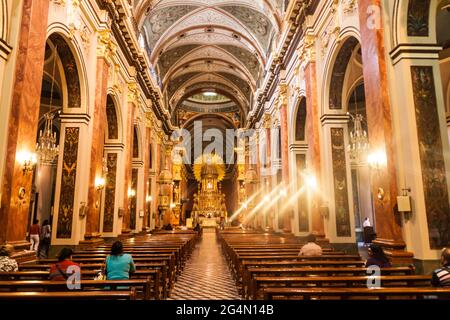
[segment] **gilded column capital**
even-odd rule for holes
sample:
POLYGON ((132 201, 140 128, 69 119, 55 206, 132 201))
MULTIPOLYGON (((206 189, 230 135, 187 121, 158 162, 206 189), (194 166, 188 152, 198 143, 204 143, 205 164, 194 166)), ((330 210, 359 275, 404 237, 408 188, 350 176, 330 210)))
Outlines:
POLYGON ((271 115, 269 113, 265 113, 263 116, 263 127, 266 129, 270 129, 271 127, 271 115))
POLYGON ((128 83, 128 102, 138 104, 139 97, 139 93, 137 83, 135 82, 132 82, 128 83))
POLYGON ((278 87, 279 92, 278 101, 277 105, 287 105, 288 99, 288 90, 289 88, 287 84, 285 83, 281 83, 278 87))
POLYGON ((303 61, 310 62, 315 61, 316 57, 315 45, 316 37, 317 36, 311 35, 306 35, 303 39, 301 43, 298 48, 298 55, 300 60, 305 60, 303 61))
POLYGON ((102 30, 98 32, 97 47, 97 55, 98 57, 109 58, 113 55, 115 54, 117 47, 114 43, 111 36, 111 31, 107 29, 106 30, 102 30))

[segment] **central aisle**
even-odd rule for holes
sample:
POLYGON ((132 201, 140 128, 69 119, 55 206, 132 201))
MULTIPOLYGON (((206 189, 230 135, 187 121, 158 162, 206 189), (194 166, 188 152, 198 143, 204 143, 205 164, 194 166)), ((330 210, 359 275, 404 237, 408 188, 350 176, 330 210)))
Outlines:
POLYGON ((202 238, 196 246, 182 273, 178 278, 171 294, 170 300, 235 300, 240 299, 234 280, 233 280, 225 259, 221 252, 220 246, 215 229, 204 229, 202 238))

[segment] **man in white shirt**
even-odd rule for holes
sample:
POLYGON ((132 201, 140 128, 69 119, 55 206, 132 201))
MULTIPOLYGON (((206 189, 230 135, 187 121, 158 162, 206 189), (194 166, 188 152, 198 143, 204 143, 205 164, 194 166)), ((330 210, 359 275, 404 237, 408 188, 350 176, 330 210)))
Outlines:
POLYGON ((307 237, 307 244, 304 245, 301 249, 299 255, 308 256, 318 256, 322 255, 322 248, 318 245, 315 243, 316 239, 315 235, 311 234, 307 237))
POLYGON ((363 223, 363 227, 371 227, 371 225, 370 221, 368 217, 366 217, 363 223))

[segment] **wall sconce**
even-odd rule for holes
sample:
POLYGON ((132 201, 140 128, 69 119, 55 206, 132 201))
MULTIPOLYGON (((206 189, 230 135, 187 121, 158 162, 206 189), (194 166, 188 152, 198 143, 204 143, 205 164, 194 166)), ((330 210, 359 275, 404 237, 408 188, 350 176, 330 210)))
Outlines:
POLYGON ((318 186, 317 180, 315 176, 316 175, 314 175, 308 171, 306 171, 303 173, 303 177, 305 184, 308 188, 316 190, 318 186))
POLYGON ((171 209, 175 208, 177 206, 173 203, 171 203, 170 206, 171 209))
POLYGON ((383 151, 377 151, 368 155, 367 160, 369 165, 374 169, 378 170, 382 167, 387 165, 387 157, 385 152, 383 151))
POLYGON ((97 208, 101 207, 100 206, 100 202, 102 201, 101 197, 102 193, 103 188, 104 190, 105 184, 105 178, 101 177, 96 177, 95 180, 95 187, 96 189, 99 193, 99 199, 96 201, 95 206, 97 208))
POLYGON ((19 153, 18 153, 16 157, 17 161, 22 167, 23 174, 25 174, 32 171, 37 163, 37 157, 35 153, 32 153, 24 151, 19 153))
POLYGON ((99 191, 103 189, 104 189, 105 185, 105 178, 101 177, 97 177, 96 179, 95 177, 95 188, 99 191))
POLYGON ((329 208, 327 204, 322 204, 319 208, 319 212, 322 217, 326 219, 330 218, 329 217, 329 208))
POLYGON ((86 202, 81 202, 80 205, 79 212, 79 216, 80 218, 84 218, 86 216, 88 208, 86 204, 86 202))
POLYGON ((128 197, 131 198, 135 197, 136 195, 136 191, 133 189, 129 189, 128 193, 128 197))
POLYGON ((152 196, 151 195, 147 195, 146 198, 146 202, 149 203, 152 201, 152 196))

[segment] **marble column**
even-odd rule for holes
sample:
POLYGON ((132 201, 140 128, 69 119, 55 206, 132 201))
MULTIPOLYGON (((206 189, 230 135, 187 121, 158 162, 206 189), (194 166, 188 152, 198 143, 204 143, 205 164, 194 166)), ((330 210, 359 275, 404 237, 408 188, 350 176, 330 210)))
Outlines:
POLYGON ((147 197, 150 193, 151 187, 149 183, 150 158, 151 133, 151 129, 150 128, 146 128, 145 141, 142 152, 143 152, 144 157, 144 197, 145 205, 144 216, 143 229, 146 230, 146 228, 150 227, 148 224, 148 217, 151 213, 148 209, 147 197))
MULTIPOLYGON (((358 0, 360 17, 361 35, 361 41, 367 117, 370 152, 385 155, 387 162, 372 172, 372 186, 373 202, 375 213, 375 225, 377 236, 376 242, 386 248, 386 253, 391 256, 394 262, 399 262, 411 260, 412 254, 404 252, 405 244, 402 238, 402 233, 399 216, 396 212, 396 198, 398 194, 397 185, 397 174, 395 166, 395 154, 391 118, 391 108, 389 96, 389 89, 386 70, 387 66, 384 43, 385 39, 384 28, 375 28, 368 23, 368 8, 372 6, 381 7, 381 0, 358 0)), ((379 26, 384 26, 383 21, 379 26)))
MULTIPOLYGON (((307 115, 306 126, 306 132, 308 144, 309 158, 310 166, 318 182, 321 177, 321 163, 320 140, 319 131, 320 133, 320 121, 317 98, 318 99, 316 72, 316 65, 314 61, 310 61, 305 68, 306 100, 307 115)), ((321 202, 320 194, 313 194, 311 196, 311 231, 319 237, 325 237, 323 218, 320 213, 320 208, 321 202)), ((320 189, 321 184, 318 183, 320 189)))
POLYGON ((103 177, 103 164, 104 148, 106 117, 106 110, 107 90, 109 70, 109 65, 105 56, 97 58, 96 83, 94 110, 92 120, 93 132, 92 136, 91 149, 87 206, 88 210, 86 218, 86 226, 85 241, 81 243, 95 243, 104 241, 100 237, 100 211, 102 199, 102 191, 97 190, 95 183, 96 179, 103 177))
POLYGON ((122 233, 126 234, 130 233, 130 226, 129 197, 128 193, 131 187, 132 164, 133 154, 133 147, 134 125, 134 119, 135 107, 134 103, 130 102, 129 101, 127 111, 127 119, 125 127, 126 136, 125 139, 125 161, 124 166, 125 170, 124 181, 124 199, 123 208, 124 212, 122 229, 122 233))
POLYGON ((8 122, 8 133, 5 160, 5 168, 2 179, 3 186, 1 197, 0 220, 0 243, 5 242, 12 243, 18 249, 27 247, 26 236, 28 225, 28 218, 32 177, 33 173, 22 171, 23 167, 18 162, 17 155, 21 152, 33 153, 35 149, 38 123, 43 69, 49 7, 49 0, 24 0, 17 55, 16 67, 10 116, 8 122), (23 198, 19 198, 19 191, 22 187, 24 191, 23 198))
MULTIPOLYGON (((289 134, 288 130, 287 101, 287 85, 283 83, 280 87, 280 124, 281 146, 281 156, 282 176, 282 180, 285 188, 288 188, 289 184, 289 134)), ((285 210, 285 212, 278 212, 283 215, 283 231, 286 233, 291 233, 291 228, 292 210, 285 210)))
MULTIPOLYGON (((262 198, 263 198, 271 192, 271 177, 272 173, 271 170, 272 164, 271 157, 272 159, 271 140, 271 127, 272 129, 271 120, 271 114, 265 113, 263 120, 263 125, 265 133, 266 151, 264 156, 265 158, 264 165, 262 169, 263 174, 260 176, 265 178, 261 180, 265 181, 264 182, 262 198)), ((270 210, 264 209, 264 227, 268 228, 272 230, 274 229, 274 215, 273 210, 269 209, 270 210)))

